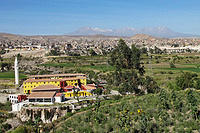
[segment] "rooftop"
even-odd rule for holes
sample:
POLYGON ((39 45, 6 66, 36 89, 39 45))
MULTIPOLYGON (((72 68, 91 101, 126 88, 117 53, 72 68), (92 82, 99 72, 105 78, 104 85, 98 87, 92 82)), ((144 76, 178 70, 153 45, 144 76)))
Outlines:
POLYGON ((55 97, 53 96, 57 93, 54 91, 52 92, 33 92, 28 96, 29 100, 31 98, 50 98, 55 97))
POLYGON ((58 74, 44 75, 32 75, 28 77, 30 78, 43 77, 57 77, 61 76, 59 77, 66 76, 87 76, 85 74, 79 73, 70 73, 66 74, 58 74))
POLYGON ((92 90, 97 88, 96 87, 91 85, 81 85, 88 90, 92 90))
POLYGON ((56 96, 54 97, 60 97, 65 94, 62 93, 56 93, 56 96))
POLYGON ((24 82, 48 82, 61 81, 75 80, 81 79, 85 79, 87 77, 72 77, 74 78, 70 78, 56 79, 28 79, 24 82))
POLYGON ((46 85, 41 85, 35 88, 34 87, 32 91, 36 91, 37 89, 37 91, 40 90, 59 90, 60 88, 60 87, 53 85, 50 84, 46 85))

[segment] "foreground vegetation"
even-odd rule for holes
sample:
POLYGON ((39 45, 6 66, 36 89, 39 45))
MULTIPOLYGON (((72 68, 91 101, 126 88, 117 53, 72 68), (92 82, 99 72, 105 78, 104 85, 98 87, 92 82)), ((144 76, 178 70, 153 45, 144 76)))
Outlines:
POLYGON ((75 115, 70 118, 72 119, 67 119, 63 124, 56 128, 56 132, 92 132, 97 132, 101 133, 106 132, 142 132, 185 132, 200 131, 199 123, 200 125, 200 112, 196 110, 199 106, 200 99, 200 95, 198 92, 190 90, 177 92, 170 92, 163 90, 158 94, 150 94, 142 96, 129 96, 119 99, 117 103, 109 104, 111 103, 106 103, 98 107, 98 106, 93 110, 89 110, 79 115, 75 115))
POLYGON ((178 91, 162 89, 159 93, 155 94, 149 94, 141 96, 127 95, 129 96, 114 96, 109 100, 103 101, 82 109, 75 113, 68 113, 63 117, 52 123, 40 126, 40 129, 35 122, 32 125, 28 124, 25 126, 21 126, 14 131, 23 132, 35 132, 39 130, 47 133, 51 131, 59 133, 67 132, 71 132, 84 133, 82 132, 90 133, 95 132, 99 133, 110 132, 122 132, 126 133, 133 132, 139 132, 141 133, 148 132, 198 132, 200 129, 199 125, 200 123, 200 109, 199 111, 200 103, 200 93, 195 90, 190 89, 178 91))
POLYGON ((11 104, 12 103, 8 102, 4 104, 0 103, 0 133, 3 132, 5 132, 9 130, 10 128, 11 130, 11 125, 6 123, 5 123, 7 119, 12 118, 14 115, 12 113, 8 113, 8 111, 11 111, 11 104))

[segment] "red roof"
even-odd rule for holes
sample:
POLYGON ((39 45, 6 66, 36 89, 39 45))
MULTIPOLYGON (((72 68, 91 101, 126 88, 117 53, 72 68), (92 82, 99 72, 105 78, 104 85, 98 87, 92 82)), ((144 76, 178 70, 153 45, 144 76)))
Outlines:
POLYGON ((85 88, 87 90, 93 90, 97 88, 94 86, 82 85, 84 89, 85 88))
POLYGON ((87 77, 72 77, 74 78, 70 78, 56 79, 28 79, 24 82, 51 82, 54 81, 52 82, 57 81, 66 81, 73 80, 84 79, 87 77))
POLYGON ((72 89, 74 87, 72 86, 68 86, 64 87, 64 89, 72 89))
POLYGON ((28 96, 29 100, 31 98, 53 98, 56 92, 55 91, 53 92, 33 92, 28 96))
POLYGON ((60 90, 60 87, 53 85, 50 84, 46 85, 41 85, 37 87, 33 88, 32 92, 33 91, 46 90, 60 90))
POLYGON ((59 97, 63 95, 62 93, 58 93, 54 96, 57 97, 59 97))
POLYGON ((66 76, 70 76, 68 77, 73 76, 87 76, 85 74, 79 73, 68 73, 66 74, 58 74, 44 75, 33 75, 29 76, 30 78, 43 77, 57 77, 62 76, 60 77, 64 76, 62 77, 66 76))

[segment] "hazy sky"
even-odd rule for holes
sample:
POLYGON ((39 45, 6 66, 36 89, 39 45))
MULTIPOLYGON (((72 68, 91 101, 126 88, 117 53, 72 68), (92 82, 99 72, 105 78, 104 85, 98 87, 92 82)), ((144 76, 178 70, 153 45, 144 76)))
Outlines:
POLYGON ((0 32, 23 34, 31 35, 32 34, 63 34, 71 32, 81 27, 90 27, 109 28, 113 29, 130 27, 135 28, 154 27, 161 26, 165 26, 169 28, 178 32, 188 33, 195 34, 200 34, 200 0, 0 0, 0 32))

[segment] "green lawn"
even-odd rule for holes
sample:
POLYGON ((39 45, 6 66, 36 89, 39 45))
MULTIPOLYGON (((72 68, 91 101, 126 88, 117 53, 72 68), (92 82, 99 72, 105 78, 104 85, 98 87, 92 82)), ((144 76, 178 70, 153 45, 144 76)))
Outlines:
POLYGON ((76 65, 73 63, 45 63, 47 64, 42 64, 42 66, 51 67, 74 67, 76 65))
POLYGON ((82 66, 82 68, 86 68, 96 70, 103 71, 107 72, 105 71, 113 71, 114 69, 114 67, 109 65, 104 64, 102 65, 98 65, 92 66, 90 65, 82 66))
MULTIPOLYGON (((0 79, 14 79, 15 77, 15 76, 14 72, 1 72, 0 75, 0 79)), ((23 74, 19 74, 19 78, 22 79, 27 77, 27 76, 23 74)))

